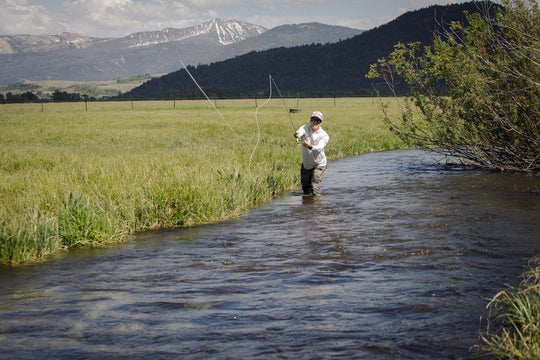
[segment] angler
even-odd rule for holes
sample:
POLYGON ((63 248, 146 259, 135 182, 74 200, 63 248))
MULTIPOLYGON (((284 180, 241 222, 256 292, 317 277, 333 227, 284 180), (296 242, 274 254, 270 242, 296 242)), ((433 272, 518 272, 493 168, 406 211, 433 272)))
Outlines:
POLYGON ((311 116, 310 120, 310 124, 304 125, 294 132, 293 136, 298 139, 302 139, 302 156, 301 177, 302 189, 305 196, 321 196, 320 192, 323 178, 327 168, 327 160, 324 149, 329 140, 329 135, 322 129, 321 124, 323 120, 323 114, 318 111, 314 111, 311 116))

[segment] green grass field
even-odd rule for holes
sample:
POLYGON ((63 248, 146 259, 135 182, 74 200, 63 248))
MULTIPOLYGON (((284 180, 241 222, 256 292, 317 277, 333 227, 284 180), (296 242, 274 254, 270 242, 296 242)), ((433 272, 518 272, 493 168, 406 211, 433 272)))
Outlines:
POLYGON ((300 150, 292 136, 293 129, 308 122, 311 112, 316 109, 326 114, 323 126, 332 138, 326 152, 330 159, 399 147, 403 145, 383 124, 379 102, 370 98, 347 98, 343 99, 309 99, 289 100, 273 99, 255 112, 267 99, 231 100, 217 100, 215 104, 223 118, 207 100, 176 101, 61 103, 31 104, 2 104, 0 115, 0 178, 0 264, 13 264, 42 259, 49 254, 77 246, 100 246, 129 239, 136 231, 211 223, 241 216, 249 209, 269 201, 276 195, 297 188, 299 181, 300 150), (288 113, 288 107, 301 108, 301 113, 288 113))

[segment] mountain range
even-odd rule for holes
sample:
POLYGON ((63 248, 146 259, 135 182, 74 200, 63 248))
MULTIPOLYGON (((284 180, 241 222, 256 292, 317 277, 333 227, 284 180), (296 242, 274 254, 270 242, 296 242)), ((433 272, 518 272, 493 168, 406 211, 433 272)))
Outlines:
POLYGON ((199 25, 182 29, 169 28, 158 31, 139 32, 120 38, 97 38, 71 33, 64 33, 56 35, 0 35, 0 85, 23 80, 72 80, 87 81, 108 80, 145 74, 161 74, 180 69, 180 59, 187 64, 206 64, 234 57, 253 51, 258 51, 278 47, 287 47, 315 43, 328 43, 355 36, 363 31, 351 28, 313 23, 280 26, 269 30, 260 26, 240 21, 216 18, 199 25))
MULTIPOLYGON (((350 38, 335 43, 306 45, 289 48, 275 48, 264 51, 253 52, 209 65, 200 65, 196 67, 188 67, 191 74, 210 96, 225 97, 251 96, 268 92, 268 74, 276 81, 282 91, 290 96, 304 96, 351 95, 371 94, 375 82, 365 77, 371 64, 376 63, 378 59, 389 54, 397 43, 420 42, 425 45, 432 43, 435 35, 448 29, 450 23, 454 21, 466 24, 465 12, 472 13, 489 11, 493 12, 497 5, 488 1, 472 1, 465 3, 446 5, 436 5, 403 14, 390 22, 350 38)), ((201 96, 185 68, 158 78, 154 78, 135 88, 122 96, 135 98, 184 97, 201 96)))

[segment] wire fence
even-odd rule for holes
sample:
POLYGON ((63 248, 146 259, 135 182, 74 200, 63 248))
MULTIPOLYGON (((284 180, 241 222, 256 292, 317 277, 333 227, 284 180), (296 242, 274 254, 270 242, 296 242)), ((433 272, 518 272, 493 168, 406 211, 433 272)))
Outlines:
MULTIPOLYGON (((64 101, 52 101, 46 100, 19 102, 0 102, 0 109, 4 108, 6 110, 51 112, 60 111, 81 111, 85 112, 94 111, 121 110, 151 110, 193 108, 222 107, 237 107, 256 108, 268 99, 267 98, 216 98, 208 100, 203 98, 199 99, 134 99, 112 100, 86 101, 82 100, 64 101)), ((351 97, 330 97, 316 98, 317 102, 322 105, 329 106, 337 106, 346 100, 349 104, 351 99, 358 99, 364 101, 370 97, 374 102, 374 97, 359 96, 351 97)), ((282 107, 283 100, 291 112, 297 112, 301 111, 302 104, 308 102, 312 102, 314 98, 274 98, 273 101, 279 101, 282 107)))

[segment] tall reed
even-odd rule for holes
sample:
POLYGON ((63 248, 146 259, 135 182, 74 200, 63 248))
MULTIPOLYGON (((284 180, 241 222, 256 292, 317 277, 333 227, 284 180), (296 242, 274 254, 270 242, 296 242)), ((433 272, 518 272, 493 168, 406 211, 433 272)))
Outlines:
POLYGON ((310 112, 316 109, 325 112, 324 127, 332 137, 327 152, 333 158, 398 147, 402 145, 382 124, 379 106, 370 99, 316 99, 301 99, 302 113, 290 114, 280 99, 273 99, 255 115, 255 110, 264 100, 218 100, 216 104, 224 119, 205 101, 150 102, 45 104, 3 105, 0 115, 0 199, 0 264, 13 264, 42 258, 47 255, 76 246, 100 246, 129 239, 136 231, 211 223, 240 216, 248 210, 298 186, 300 151, 292 137, 293 129, 308 122, 310 112), (261 141, 257 144, 259 122, 261 141))

